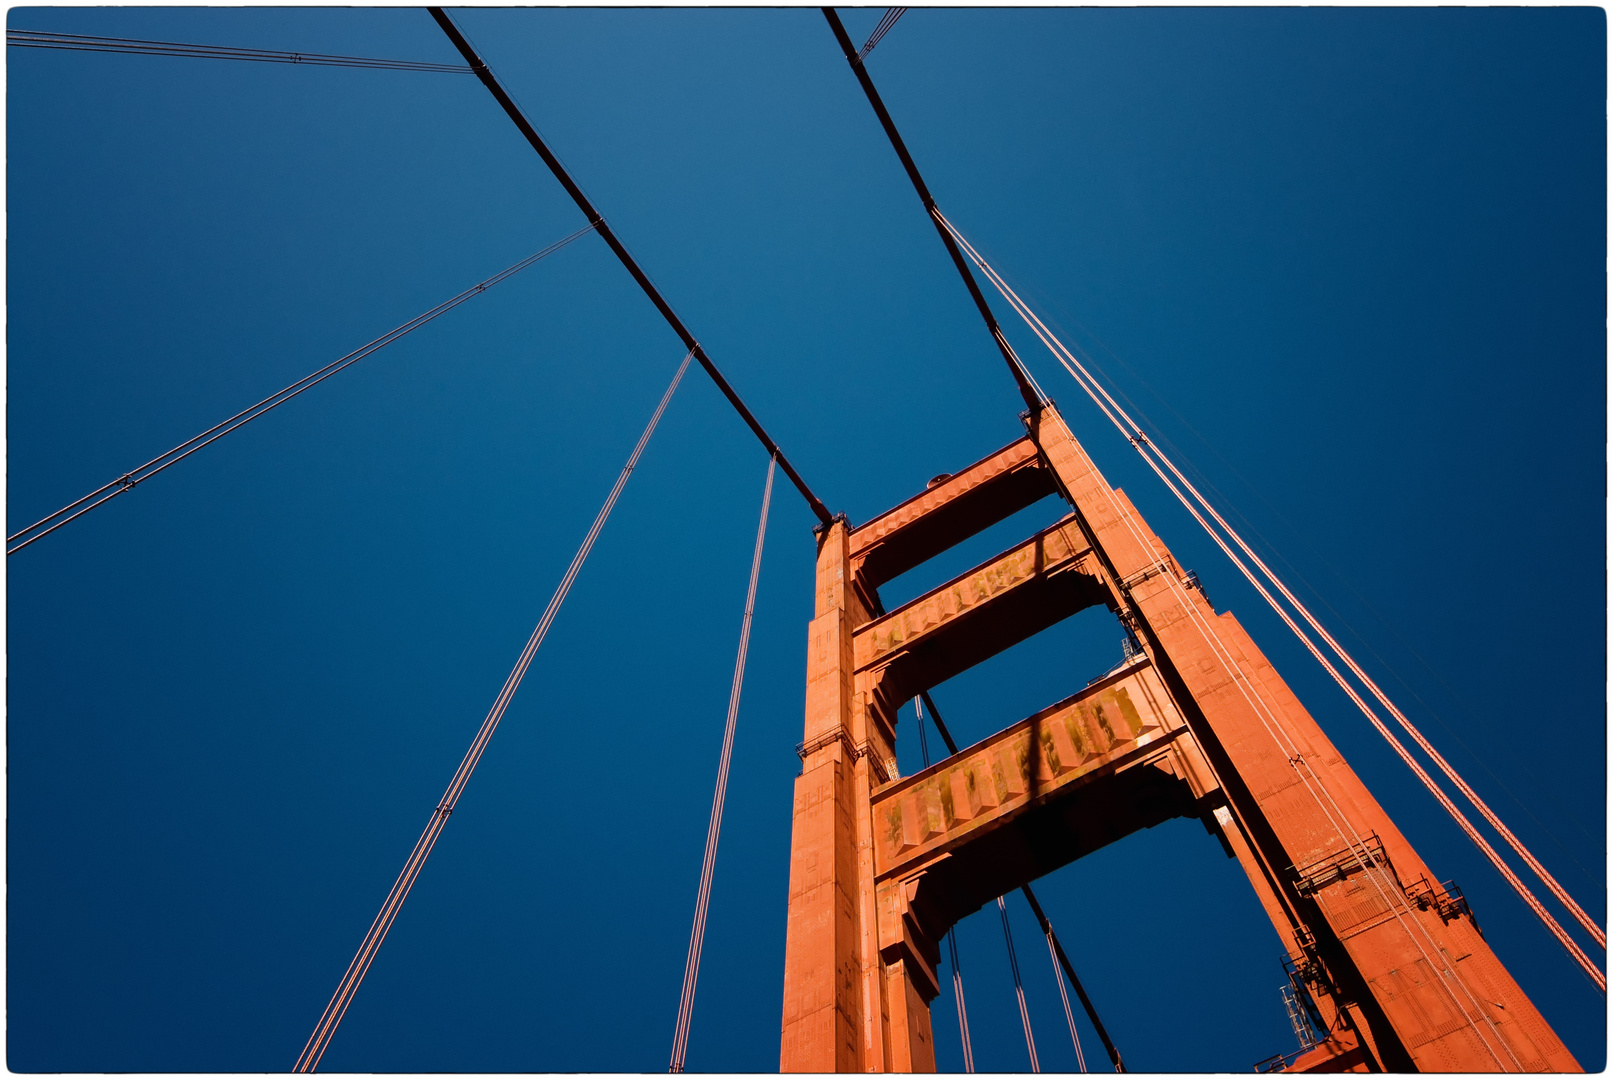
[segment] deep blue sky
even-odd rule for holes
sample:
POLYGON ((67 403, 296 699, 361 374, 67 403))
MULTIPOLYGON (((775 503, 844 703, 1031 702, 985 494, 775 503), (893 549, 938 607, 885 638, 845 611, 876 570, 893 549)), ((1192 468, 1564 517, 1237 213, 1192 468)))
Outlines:
MULTIPOLYGON (((1158 425, 1364 642, 1361 657, 1587 907, 1605 917, 1605 24, 1602 10, 1099 10, 911 11, 872 55, 870 68, 944 210, 1158 425)), ((296 1056, 676 364, 682 349, 599 240, 590 236, 9 561, 7 1062, 13 1070, 283 1070, 296 1056)), ((581 217, 482 88, 468 76, 312 68, 8 49, 8 520, 13 530, 576 228, 581 217)), ((325 1060, 327 1071, 663 1070, 667 1062, 765 457, 698 370, 674 403, 325 1060)), ((820 16, 805 11, 463 11, 459 22, 826 503, 859 522, 1017 436, 1018 397, 820 16)), ((1280 947, 1238 869, 1196 822, 1177 820, 1049 876, 1037 888, 1133 1068, 1240 1070, 1293 1044, 1278 997, 1280 947)), ((791 800, 813 571, 809 511, 782 485, 775 501, 688 1064, 697 1071, 776 1068, 791 800)), ((1236 611, 1433 868, 1463 886, 1496 950, 1587 1069, 1605 1064, 1605 1002, 1019 325, 1007 329, 1094 455, 1224 608, 1236 611)), ((452 48, 420 10, 11 9, 10 27, 453 62, 452 48)), ((1118 626, 1090 611, 935 691, 960 739, 980 738, 1072 690, 1119 658, 1118 626)), ((995 912, 959 926, 978 1067, 1027 1067, 995 912)), ((1046 953, 1017 897, 1012 911, 1044 1068, 1074 1068, 1046 953)), ((902 601, 1057 516, 1049 502, 889 587, 902 601)), ((934 1008, 942 1068, 962 1065, 947 998, 934 1008)), ((879 19, 869 8, 845 13, 857 38, 879 19)), ((907 724, 902 769, 918 767, 907 724)))

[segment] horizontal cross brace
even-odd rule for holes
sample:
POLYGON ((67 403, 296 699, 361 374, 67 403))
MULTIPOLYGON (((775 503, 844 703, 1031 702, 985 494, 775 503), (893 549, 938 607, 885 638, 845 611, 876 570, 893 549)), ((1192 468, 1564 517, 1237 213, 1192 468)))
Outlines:
POLYGON ((1035 804, 1046 801, 1143 749, 1185 729, 1185 724, 1148 661, 1140 656, 1134 664, 921 772, 877 789, 873 798, 876 876, 887 877, 997 828, 1035 804))
POLYGON ((890 708, 1093 604, 1112 604, 1113 598, 1073 518, 1067 518, 1025 542, 856 630, 853 636, 854 665, 860 676, 867 674, 883 708, 890 708))
POLYGON ((1056 491, 1051 473, 1043 464, 1033 441, 1024 437, 953 475, 936 478, 930 487, 850 533, 850 554, 860 582, 868 589, 874 589, 1056 491))

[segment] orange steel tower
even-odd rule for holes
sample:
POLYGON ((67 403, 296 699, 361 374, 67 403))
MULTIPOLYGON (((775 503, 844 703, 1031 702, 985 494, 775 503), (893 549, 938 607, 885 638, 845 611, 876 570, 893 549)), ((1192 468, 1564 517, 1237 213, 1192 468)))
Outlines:
POLYGON ((1239 860, 1323 1020, 1329 1037, 1290 1066, 1290 1071, 1578 1071, 1579 1066, 1487 945, 1459 893, 1442 886, 1230 613, 1217 613, 1122 493, 1108 484, 1050 403, 1023 414, 1028 435, 857 528, 840 518, 818 530, 815 616, 810 625, 802 770, 795 788, 781 1049, 783 1071, 934 1071, 929 1004, 938 994, 939 943, 952 924, 994 898, 1126 835, 1176 816, 1196 817, 1239 860), (894 766, 897 708, 910 698, 1083 609, 1101 603, 1115 613, 1142 648, 1127 664, 1084 688, 916 775, 898 779, 894 766), (893 611, 882 609, 879 585, 1053 493, 1065 498, 1072 512, 1025 542, 893 611))

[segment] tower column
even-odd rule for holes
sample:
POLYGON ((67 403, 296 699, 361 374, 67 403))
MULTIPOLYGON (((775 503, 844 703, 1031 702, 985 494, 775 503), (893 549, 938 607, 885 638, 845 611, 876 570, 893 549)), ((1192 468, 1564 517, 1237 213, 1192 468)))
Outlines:
POLYGON ((1316 975, 1319 995, 1359 1005, 1360 1034, 1383 1068, 1393 1071, 1578 1071, 1578 1065, 1483 940, 1464 904, 1451 898, 1231 613, 1217 613, 1124 495, 1110 486, 1056 412, 1050 406, 1028 420, 1035 438, 1101 554, 1118 607, 1133 621, 1227 792, 1251 849, 1243 864, 1291 953, 1316 975), (1282 907, 1296 914, 1300 926, 1278 917, 1282 907), (1260 870, 1261 863, 1280 876, 1274 884, 1260 870), (1269 890, 1273 884, 1283 893, 1281 907, 1269 890))
POLYGON ((868 615, 853 591, 846 522, 839 520, 819 532, 815 616, 809 628, 804 738, 799 750, 803 770, 795 782, 780 1067, 783 1072, 861 1072, 884 1055, 877 959, 867 948, 874 934, 870 864, 866 869, 869 789, 869 750, 855 696, 852 631, 868 615))

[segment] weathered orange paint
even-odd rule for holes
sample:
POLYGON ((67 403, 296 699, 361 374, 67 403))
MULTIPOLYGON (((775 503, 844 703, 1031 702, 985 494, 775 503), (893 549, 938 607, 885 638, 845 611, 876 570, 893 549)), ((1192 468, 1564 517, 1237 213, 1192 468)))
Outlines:
POLYGON ((1330 1024, 1329 1039, 1293 1064, 1295 1071, 1578 1071, 1578 1065, 1486 944, 1465 906, 1453 901, 1231 614, 1216 612, 1121 492, 1109 486, 1051 405, 1026 416, 1028 435, 853 531, 843 520, 819 531, 817 606, 809 634, 806 724, 795 801, 781 1050, 783 1071, 934 1071, 929 1005, 938 992, 939 943, 949 926, 997 896, 1129 833, 1174 816, 1197 816, 1239 862, 1330 1024), (1095 602, 1117 613, 1140 639, 1145 653, 1100 681, 910 778, 895 776, 896 708, 908 698, 1095 602), (1073 508, 1066 520, 887 615, 878 600, 878 585, 1056 490, 1073 508))

